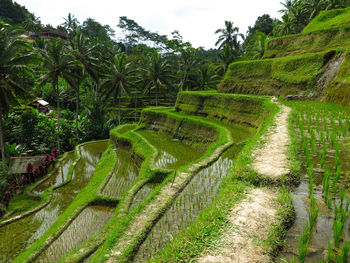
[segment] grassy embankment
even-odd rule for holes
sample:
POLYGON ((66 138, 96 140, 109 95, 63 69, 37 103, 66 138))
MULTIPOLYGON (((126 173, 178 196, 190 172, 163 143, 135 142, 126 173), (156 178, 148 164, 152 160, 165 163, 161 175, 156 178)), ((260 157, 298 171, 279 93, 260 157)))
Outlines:
MULTIPOLYGON (((177 128, 181 125, 181 130, 178 135, 182 138, 185 143, 190 143, 198 146, 201 139, 198 135, 202 134, 206 141, 201 141, 209 145, 205 154, 200 159, 186 165, 177 170, 175 179, 173 170, 161 184, 152 191, 150 195, 113 229, 107 238, 105 243, 97 252, 91 260, 102 261, 105 259, 105 254, 114 247, 115 243, 127 242, 128 244, 123 249, 120 260, 127 261, 132 257, 135 251, 145 238, 155 222, 165 211, 170 205, 176 196, 187 184, 196 171, 209 162, 214 152, 218 152, 218 148, 228 147, 227 144, 230 144, 229 131, 217 124, 201 118, 174 112, 174 110, 166 108, 157 109, 153 108, 144 110, 142 120, 144 125, 148 126, 154 123, 154 119, 158 123, 157 128, 161 132, 177 134, 177 128), (135 235, 125 235, 125 231, 129 228, 138 223, 140 224, 135 235), (167 193, 164 189, 174 184, 178 186, 174 193, 167 193), (141 223, 139 222, 139 218, 146 209, 150 211, 141 223), (149 209, 156 204, 155 209, 149 209), (197 133, 191 133, 194 129, 197 133), (208 135, 215 136, 210 138, 208 135), (191 140, 189 136, 193 136, 191 140)), ((160 169, 147 169, 146 172, 153 173, 160 169)), ((137 133, 131 133, 127 137, 136 137, 137 133)), ((156 173, 155 177, 160 177, 156 173)))
POLYGON ((318 76, 323 72, 324 66, 329 60, 331 55, 332 56, 345 50, 325 51, 317 53, 309 53, 296 56, 246 61, 232 63, 219 86, 219 92, 228 93, 235 93, 256 94, 277 96, 296 95, 302 93, 306 95, 316 92, 315 82, 318 76))
MULTIPOLYGON (((221 223, 214 224, 212 229, 208 228, 208 230, 212 235, 219 230, 220 224, 223 222, 222 213, 227 212, 229 207, 232 207, 234 203, 238 202, 244 195, 244 190, 254 186, 247 181, 236 180, 236 178, 232 183, 232 177, 228 177, 222 185, 225 185, 227 182, 227 187, 220 191, 220 196, 219 200, 221 200, 223 206, 219 207, 223 209, 218 209, 213 212, 212 209, 209 213, 214 216, 212 219, 216 222, 215 219, 222 220, 221 223), (238 190, 237 195, 232 196, 232 189, 238 190), (227 198, 228 198, 228 202, 222 200, 227 198), (213 214, 218 213, 220 214, 213 215, 213 214), (229 197, 229 193, 231 196, 229 197)), ((234 168, 241 171, 239 173, 244 172, 240 170, 243 166, 250 172, 254 172, 247 166, 250 161, 248 157, 251 150, 260 136, 271 123, 267 120, 263 125, 259 125, 258 134, 243 148, 245 149, 242 154, 239 155, 239 161, 237 161, 237 167, 236 164, 234 168)), ((117 252, 118 261, 127 261, 131 259, 136 252, 138 246, 145 238, 145 232, 142 232, 140 236, 133 238, 137 240, 129 242, 135 242, 133 245, 121 252, 121 255, 117 252)), ((286 216, 281 216, 281 224, 275 227, 271 232, 269 240, 276 243, 271 247, 276 247, 277 241, 283 232, 285 228, 285 222, 286 216)), ((276 106, 269 102, 265 99, 260 98, 260 104, 264 104, 264 109, 263 111, 271 122, 273 116, 278 110, 276 106)), ((108 250, 112 248, 113 241, 109 244, 105 244, 93 259, 94 260, 101 261, 105 259, 104 256, 108 250)), ((207 217, 205 215, 202 219, 201 223, 197 222, 199 227, 204 222, 206 223, 206 227, 202 228, 196 228, 199 234, 203 232, 206 236, 206 230, 208 226, 208 221, 206 221, 207 217)), ((290 202, 286 204, 280 211, 281 215, 284 212, 289 215, 291 207, 290 202)), ((119 237, 113 242, 118 242, 124 244, 126 242, 123 238, 122 233, 118 233, 119 237)), ((165 180, 160 188, 163 187, 164 188, 173 179, 170 177, 165 180)), ((199 238, 199 243, 207 242, 210 238, 209 237, 207 241, 202 235, 202 238, 199 238)), ((285 191, 282 197, 284 201, 289 198, 285 191)), ((157 196, 157 189, 151 194, 150 198, 157 196)), ((169 112, 174 116, 178 115, 180 113, 169 112)), ((234 95, 227 95, 226 97, 234 98, 234 95)), ((171 255, 169 259, 167 254, 166 259, 173 260, 171 255)), ((219 95, 220 98, 225 97, 225 95, 219 95)), ((154 114, 154 110, 148 110, 153 114, 154 114)), ((182 253, 175 253, 181 257, 182 253)), ((197 246, 192 247, 192 249, 196 250, 197 246)), ((246 96, 246 100, 250 98, 246 96)), ((242 98, 242 95, 237 97, 242 98)), ((152 121, 148 122, 152 124, 152 121)), ((191 224, 192 226, 197 224, 191 224)), ((144 204, 139 205, 143 206, 144 204)), ((213 209, 213 206, 210 207, 213 209)), ((116 236, 115 234, 112 236, 116 236)))
MULTIPOLYGON (((95 250, 107 239, 105 247, 117 236, 121 236, 135 215, 139 213, 143 206, 153 200, 163 185, 162 181, 165 177, 169 181, 169 175, 173 174, 173 170, 158 168, 155 165, 155 160, 159 153, 158 149, 147 141, 145 138, 135 131, 131 130, 126 125, 118 127, 110 132, 112 141, 113 139, 118 146, 123 148, 132 152, 134 156, 142 162, 137 182, 127 191, 117 207, 117 217, 110 222, 104 231, 84 244, 81 249, 73 252, 66 259, 71 262, 78 262, 90 255, 95 250), (160 183, 146 200, 132 211, 128 211, 130 206, 136 193, 147 183, 155 182, 160 183)), ((179 115, 172 115, 168 113, 169 109, 159 110, 159 109, 149 109, 144 111, 143 123, 138 129, 144 129, 147 125, 147 120, 152 120, 157 119, 159 124, 164 124, 162 128, 158 126, 161 132, 169 134, 177 134, 177 129, 180 124, 183 128, 179 134, 184 138, 187 138, 186 142, 192 144, 197 141, 196 145, 199 145, 199 133, 195 136, 190 133, 194 128, 199 132, 204 132, 208 142, 213 142, 217 137, 217 131, 213 130, 213 125, 202 121, 194 120, 189 117, 179 115)), ((210 143, 203 142, 202 144, 209 145, 210 143)), ((99 255, 98 250, 95 257, 99 255)))
MULTIPOLYGON (((68 256, 69 262, 79 262, 91 254, 104 242, 103 245, 91 259, 99 261, 105 259, 105 255, 116 243, 125 238, 124 234, 135 218, 142 213, 145 207, 154 202, 163 188, 174 182, 173 172, 165 169, 154 168, 154 160, 157 155, 157 149, 151 145, 141 136, 126 126, 122 126, 111 131, 111 138, 118 141, 118 145, 132 151, 136 158, 143 160, 138 180, 124 195, 117 207, 115 215, 102 231, 83 245, 86 251, 76 250, 68 256), (153 181, 161 182, 143 202, 129 213, 129 208, 133 197, 144 184, 153 181)), ((217 119, 217 113, 211 116, 214 120, 209 118, 190 116, 186 114, 169 109, 148 109, 144 111, 143 123, 142 127, 152 125, 153 121, 162 119, 162 125, 158 125, 157 129, 167 133, 179 136, 187 143, 200 144, 200 134, 206 138, 208 146, 206 153, 198 160, 179 169, 177 174, 190 169, 193 174, 198 170, 207 165, 220 156, 229 145, 230 129, 225 128, 217 119), (195 128, 197 132, 197 138, 189 138, 195 128), (220 152, 210 159, 219 147, 220 152), (182 127, 180 132, 177 131, 180 126, 182 127), (208 134, 214 137, 209 138, 208 134)), ((110 147, 105 153, 97 166, 93 177, 88 185, 79 193, 77 197, 59 219, 41 239, 16 259, 20 261, 32 259, 45 248, 51 238, 60 234, 74 218, 72 215, 76 215, 88 204, 98 201, 107 201, 102 197, 98 195, 99 189, 106 181, 106 176, 112 172, 114 164, 113 157, 115 153, 110 147), (91 191, 97 194, 90 195, 91 191)), ((125 261, 133 257, 135 250, 144 239, 152 225, 146 225, 145 231, 139 235, 132 238, 131 246, 127 247, 122 256, 125 261)), ((256 109, 255 114, 261 113, 266 114, 265 117, 272 115, 273 109, 267 106, 270 102, 262 98, 251 97, 251 99, 261 105, 265 110, 256 109)), ((149 215, 157 219, 171 203, 174 196, 165 201, 165 205, 158 214, 149 215)), ((237 190, 250 187, 250 183, 236 181, 237 190)), ((230 97, 234 100, 235 95, 218 95, 221 99, 230 97)), ((237 102, 245 96, 236 96, 237 102)), ((258 134, 264 129, 258 128, 258 134)), ((239 200, 239 195, 232 199, 239 200)), ((210 92, 205 94, 211 96, 210 92)), ((247 95, 245 99, 250 100, 247 95)), ((243 161, 246 157, 241 157, 243 161)), ((243 195, 243 191, 239 191, 243 195)))
POLYGON ((350 45, 350 25, 349 21, 350 15, 350 8, 341 9, 326 11, 321 11, 319 15, 314 18, 304 29, 300 34, 290 35, 273 38, 268 41, 266 50, 264 54, 264 58, 281 57, 313 52, 318 52, 329 49, 340 47, 346 47, 350 45))
MULTIPOLYGON (((273 124, 274 115, 279 111, 277 105, 273 104, 266 99, 253 98, 262 102, 265 115, 265 119, 259 124, 256 134, 246 141, 244 146, 238 155, 234 160, 234 166, 231 172, 222 182, 215 201, 206 209, 202 212, 199 218, 198 218, 186 228, 182 230, 178 236, 171 242, 169 242, 162 252, 158 254, 154 260, 149 260, 152 262, 188 262, 199 256, 204 249, 215 246, 215 240, 219 238, 220 234, 228 227, 226 217, 231 209, 245 197, 246 192, 255 187, 269 187, 269 183, 265 180, 261 180, 254 170, 249 167, 252 162, 252 150, 258 145, 262 135, 265 134, 268 127, 273 124)), ((279 187, 278 206, 278 216, 279 220, 278 224, 270 226, 268 239, 262 241, 267 253, 276 256, 278 251, 281 246, 281 241, 288 227, 293 221, 294 211, 288 191, 284 186, 279 187)), ((225 97, 236 96, 243 100, 249 100, 249 96, 230 95, 228 93, 225 97)), ((291 167, 292 173, 298 173, 298 167, 294 165, 291 167)), ((289 153, 293 156, 293 150, 289 153)))
POLYGON ((311 21, 307 27, 299 34, 273 38, 268 41, 263 59, 257 60, 235 62, 231 64, 228 71, 219 86, 219 92, 255 94, 280 96, 295 95, 303 95, 314 99, 318 99, 346 106, 350 106, 349 69, 350 22, 348 22, 350 15, 350 8, 335 10, 323 11, 311 21))

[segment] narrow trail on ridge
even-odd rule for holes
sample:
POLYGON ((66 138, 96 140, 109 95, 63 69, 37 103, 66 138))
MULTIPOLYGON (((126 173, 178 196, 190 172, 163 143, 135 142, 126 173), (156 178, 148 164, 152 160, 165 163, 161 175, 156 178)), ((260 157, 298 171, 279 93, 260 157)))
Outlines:
POLYGON ((252 168, 257 171, 260 176, 268 177, 274 180, 276 180, 289 173, 288 164, 288 158, 286 154, 288 150, 289 141, 288 128, 288 117, 290 113, 291 109, 289 107, 278 104, 282 108, 275 118, 275 123, 271 126, 267 132, 263 137, 262 140, 266 140, 266 144, 261 148, 257 148, 253 151, 254 163, 252 164, 252 168))
MULTIPOLYGON (((231 210, 228 214, 227 219, 229 223, 225 229, 222 229, 222 234, 215 243, 215 246, 207 249, 198 260, 199 263, 228 262, 252 263, 256 262, 263 263, 273 261, 262 241, 267 239, 270 226, 278 223, 278 212, 279 205, 277 201, 278 189, 261 188, 257 188, 249 191, 245 199, 231 210)), ((262 138, 266 142, 262 148, 258 148, 253 151, 254 162, 251 167, 258 172, 259 176, 268 177, 274 180, 289 173, 287 153, 289 141, 288 130, 288 116, 291 110, 287 107, 279 104, 281 110, 275 117, 274 123, 262 138)))

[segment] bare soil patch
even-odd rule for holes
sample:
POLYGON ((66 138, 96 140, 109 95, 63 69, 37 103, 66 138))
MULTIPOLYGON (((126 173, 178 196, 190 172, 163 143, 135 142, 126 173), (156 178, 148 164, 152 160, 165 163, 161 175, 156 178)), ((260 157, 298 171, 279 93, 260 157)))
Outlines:
POLYGON ((254 162, 251 167, 258 172, 260 176, 268 177, 274 180, 276 180, 285 175, 289 173, 288 162, 288 158, 286 154, 288 150, 288 145, 290 141, 288 133, 288 116, 291 110, 290 108, 280 104, 281 110, 275 118, 275 125, 271 126, 266 134, 262 139, 267 142, 262 148, 258 148, 253 151, 254 162))
POLYGON ((229 227, 223 230, 223 233, 218 241, 216 246, 203 253, 204 255, 198 259, 198 262, 203 263, 222 263, 231 262, 252 263, 257 262, 262 263, 267 262, 271 262, 271 258, 265 251, 262 241, 268 237, 268 229, 271 224, 277 223, 277 205, 276 201, 277 191, 264 188, 259 188, 257 189, 253 189, 242 202, 233 208, 228 217, 229 227))

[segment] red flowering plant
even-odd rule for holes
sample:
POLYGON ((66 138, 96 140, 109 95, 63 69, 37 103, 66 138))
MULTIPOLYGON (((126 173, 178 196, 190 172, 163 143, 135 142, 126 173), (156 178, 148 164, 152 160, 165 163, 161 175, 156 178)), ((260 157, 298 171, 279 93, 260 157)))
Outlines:
POLYGON ((59 149, 55 148, 51 150, 53 151, 52 152, 51 155, 54 156, 55 160, 58 156, 58 150, 59 149))
POLYGON ((15 179, 12 180, 12 185, 15 190, 17 190, 19 187, 19 182, 15 179))
POLYGON ((52 154, 49 159, 50 160, 50 164, 53 164, 55 162, 55 158, 52 154))
POLYGON ((14 178, 11 185, 9 187, 7 191, 6 191, 2 202, 7 206, 9 202, 18 189, 22 188, 25 184, 30 183, 32 183, 46 174, 49 166, 55 163, 58 153, 57 149, 53 149, 51 155, 47 154, 46 155, 42 160, 40 164, 36 169, 30 161, 26 166, 26 170, 25 173, 20 176, 14 178))
POLYGON ((50 163, 50 156, 51 155, 47 154, 46 155, 43 159, 44 163, 48 166, 50 163))
POLYGON ((26 173, 28 174, 33 173, 33 169, 34 169, 33 165, 29 162, 26 167, 26 173))

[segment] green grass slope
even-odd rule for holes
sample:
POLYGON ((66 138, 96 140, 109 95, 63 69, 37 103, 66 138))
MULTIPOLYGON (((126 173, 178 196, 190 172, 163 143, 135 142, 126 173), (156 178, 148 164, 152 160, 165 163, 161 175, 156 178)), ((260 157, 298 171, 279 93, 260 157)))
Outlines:
POLYGON ((276 57, 293 56, 313 52, 318 52, 334 48, 345 47, 350 46, 350 26, 332 29, 323 30, 307 33, 303 33, 274 38, 270 39, 267 43, 266 50, 264 54, 264 58, 272 58, 276 57))
POLYGON ((176 111, 192 115, 208 117, 212 119, 216 119, 222 122, 232 123, 257 128, 261 122, 263 108, 264 98, 256 96, 250 96, 235 94, 221 94, 214 91, 202 91, 200 92, 188 91, 178 93, 175 107, 176 111))
POLYGON ((324 66, 333 55, 340 51, 312 53, 296 56, 271 59, 254 60, 232 63, 218 88, 218 92, 229 93, 258 94, 264 95, 285 96, 290 94, 295 95, 300 93, 307 94, 314 92, 312 87, 318 77, 323 71, 324 66))
POLYGON ((232 93, 255 94, 279 96, 296 95, 307 97, 311 99, 317 99, 339 104, 350 107, 350 78, 349 74, 350 66, 350 57, 349 53, 350 45, 350 8, 324 11, 314 18, 304 30, 299 34, 275 38, 268 41, 263 59, 246 61, 235 62, 230 65, 226 74, 218 87, 218 91, 224 93, 232 93))
POLYGON ((308 24, 300 34, 284 36, 270 39, 267 44, 266 50, 263 58, 268 58, 290 56, 311 52, 318 52, 333 48, 342 47, 346 47, 350 45, 350 8, 340 9, 327 11, 323 11, 308 24))
POLYGON ((322 11, 304 28, 303 33, 308 33, 321 30, 326 30, 348 26, 350 26, 350 6, 349 8, 341 9, 337 9, 326 11, 322 11))

